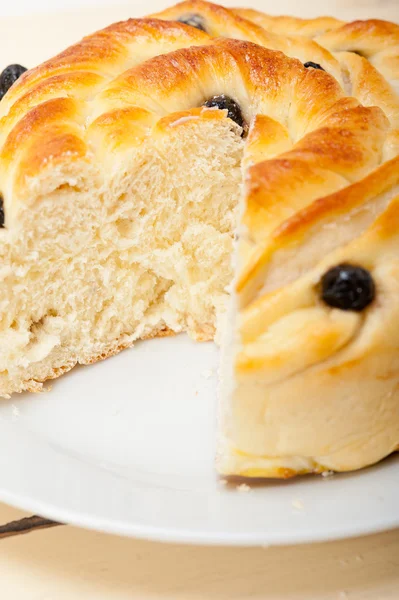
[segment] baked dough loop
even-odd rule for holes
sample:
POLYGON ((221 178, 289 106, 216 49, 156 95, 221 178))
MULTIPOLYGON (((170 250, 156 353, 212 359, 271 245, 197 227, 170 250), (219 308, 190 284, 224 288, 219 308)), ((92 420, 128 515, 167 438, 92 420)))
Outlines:
POLYGON ((132 345, 135 340, 185 331, 199 341, 225 334, 218 467, 222 474, 284 477, 296 473, 360 468, 391 453, 399 443, 398 390, 399 350, 398 313, 398 158, 388 160, 392 126, 380 107, 363 107, 355 97, 347 97, 338 81, 326 71, 305 68, 301 62, 247 41, 217 39, 189 25, 161 20, 141 19, 118 23, 91 36, 20 78, 0 104, 0 191, 4 202, 5 226, 0 231, 0 395, 41 390, 44 382, 80 364, 91 363, 132 345), (320 300, 318 285, 326 269, 349 261, 369 270, 376 284, 376 300, 360 314, 332 309, 320 300), (202 106, 218 94, 231 98, 240 108, 246 124, 245 131, 227 116, 227 111, 202 106), (229 317, 226 321, 227 287, 233 288, 229 317), (238 239, 234 270, 231 264, 234 233, 238 239))
POLYGON ((383 109, 390 121, 391 131, 386 151, 389 159, 399 154, 399 25, 376 19, 346 23, 330 17, 321 17, 313 19, 304 19, 292 17, 274 17, 252 9, 230 9, 200 0, 187 0, 156 14, 158 18, 174 19, 185 18, 189 15, 200 15, 205 30, 211 35, 229 37, 251 41, 271 49, 278 50, 305 63, 312 62, 319 65, 335 77, 347 94, 355 97, 365 106, 378 106, 383 109))

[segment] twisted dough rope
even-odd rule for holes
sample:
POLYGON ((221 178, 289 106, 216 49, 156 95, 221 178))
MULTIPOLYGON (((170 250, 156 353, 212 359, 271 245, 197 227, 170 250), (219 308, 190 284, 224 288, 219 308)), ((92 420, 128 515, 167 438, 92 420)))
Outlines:
POLYGON ((351 93, 365 105, 377 104, 384 110, 396 131, 394 140, 396 151, 398 151, 399 105, 399 24, 377 19, 361 20, 346 23, 329 17, 322 17, 314 19, 303 19, 291 17, 273 17, 252 9, 238 9, 232 11, 268 29, 269 28, 283 35, 300 35, 312 40, 328 50, 337 58, 345 74, 345 79, 351 87, 351 93))
POLYGON ((365 106, 378 106, 382 108, 390 120, 392 130, 386 156, 387 160, 399 153, 399 26, 385 21, 372 20, 347 23, 328 17, 307 20, 290 17, 271 17, 253 9, 230 9, 200 0, 187 0, 154 15, 156 18, 178 19, 193 15, 199 15, 202 19, 204 29, 211 35, 249 40, 274 50, 279 50, 306 63, 310 61, 319 64, 336 78, 347 94, 355 97, 365 106))

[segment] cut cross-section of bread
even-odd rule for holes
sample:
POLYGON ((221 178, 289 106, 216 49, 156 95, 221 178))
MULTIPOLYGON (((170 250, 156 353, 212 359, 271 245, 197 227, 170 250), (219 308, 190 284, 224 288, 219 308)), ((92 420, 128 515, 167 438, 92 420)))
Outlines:
POLYGON ((305 68, 300 61, 249 42, 211 38, 207 33, 182 23, 141 19, 119 23, 89 37, 43 65, 24 74, 6 95, 0 106, 0 184, 5 224, 0 230, 0 397, 27 390, 40 391, 45 380, 53 378, 79 364, 88 364, 129 347, 138 339, 184 332, 201 341, 225 336, 218 469, 225 474, 284 476, 298 472, 358 468, 385 456, 399 443, 398 394, 398 330, 387 325, 395 317, 398 274, 397 251, 397 161, 385 162, 391 127, 380 107, 363 107, 354 97, 346 97, 340 84, 326 71, 305 68), (320 279, 332 267, 352 261, 369 286, 369 300, 358 311, 334 308, 322 299, 320 279), (229 289, 233 289, 228 319, 225 315, 229 289), (233 238, 238 239, 233 262, 233 238))

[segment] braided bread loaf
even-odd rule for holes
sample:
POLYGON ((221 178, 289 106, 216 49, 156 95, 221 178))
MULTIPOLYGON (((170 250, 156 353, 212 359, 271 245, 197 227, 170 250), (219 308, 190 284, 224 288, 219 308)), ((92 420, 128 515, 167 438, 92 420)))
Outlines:
POLYGON ((399 154, 399 25, 380 20, 359 21, 346 24, 339 20, 327 17, 307 20, 291 17, 271 17, 253 9, 229 9, 201 0, 186 0, 153 16, 160 18, 188 21, 212 35, 248 40, 264 46, 270 49, 279 50, 311 67, 322 68, 334 76, 346 93, 355 97, 365 106, 378 106, 383 109, 389 119, 392 128, 386 149, 387 159, 399 154))
POLYGON ((399 442, 399 362, 398 291, 399 158, 390 158, 392 125, 379 107, 363 107, 355 97, 347 97, 338 81, 324 70, 306 69, 299 61, 247 41, 217 39, 187 24, 151 19, 129 20, 100 31, 21 77, 0 103, 0 188, 4 205, 5 225, 0 231, 0 397, 25 390, 40 391, 43 382, 81 364, 88 364, 126 348, 139 339, 185 331, 196 339, 212 339, 216 332, 225 332, 218 468, 221 473, 279 477, 325 469, 347 470, 373 463, 394 450, 399 442), (229 322, 223 326, 228 287, 234 279, 229 322), (235 272, 230 264, 234 231, 238 237, 235 272))

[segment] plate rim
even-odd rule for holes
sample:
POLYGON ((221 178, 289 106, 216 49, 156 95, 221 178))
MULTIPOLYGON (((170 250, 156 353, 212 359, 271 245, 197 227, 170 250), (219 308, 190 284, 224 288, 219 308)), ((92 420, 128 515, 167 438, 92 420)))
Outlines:
POLYGON ((94 516, 84 512, 78 512, 6 490, 0 487, 0 501, 21 510, 53 520, 62 525, 68 525, 102 533, 130 538, 157 542, 205 546, 252 547, 258 547, 287 546, 329 542, 366 536, 393 530, 399 529, 399 510, 397 517, 383 518, 366 528, 361 524, 338 528, 314 531, 310 529, 307 533, 301 532, 299 536, 293 529, 290 533, 266 535, 265 532, 257 534, 251 533, 201 532, 184 529, 152 526, 113 520, 94 516))
MULTIPOLYGON (((201 376, 201 368, 216 366, 215 345, 197 345, 184 335, 145 343, 134 350, 128 350, 102 364, 75 370, 60 380, 51 394, 41 394, 33 400, 29 395, 17 398, 23 402, 19 407, 9 400, 0 409, 0 433, 4 451, 0 455, 0 500, 17 508, 66 524, 120 536, 164 542, 209 546, 287 546, 357 537, 399 528, 399 506, 396 500, 399 493, 399 453, 369 468, 328 478, 317 476, 298 477, 285 482, 269 480, 260 489, 256 482, 246 481, 254 488, 247 494, 240 494, 233 482, 227 486, 217 485, 217 479, 208 473, 208 458, 193 470, 198 451, 204 452, 202 445, 214 432, 216 378, 207 379, 201 376), (103 439, 98 433, 105 418, 107 424, 116 406, 119 412, 114 425, 149 407, 150 432, 144 427, 144 439, 150 439, 156 432, 152 411, 156 411, 164 433, 165 417, 158 404, 167 405, 168 417, 172 406, 182 420, 170 419, 166 431, 176 433, 176 427, 187 431, 189 415, 191 421, 193 406, 188 397, 202 407, 196 415, 201 434, 193 444, 193 454, 183 468, 152 473, 149 482, 139 476, 141 467, 127 461, 132 477, 118 468, 114 468, 111 456, 93 453, 93 460, 88 460, 86 445, 80 446, 81 440, 91 439, 89 449, 103 448, 103 439), (162 361, 163 368, 173 379, 176 360, 182 353, 187 357, 181 392, 171 396, 179 398, 178 404, 161 402, 156 380, 148 386, 148 371, 171 344, 175 346, 169 361, 162 361), (142 375, 135 383, 138 404, 126 401, 125 374, 131 382, 132 352, 136 355, 135 368, 142 375), (121 404, 110 403, 108 389, 99 385, 106 382, 115 390, 115 381, 120 382, 115 394, 121 404), (69 432, 75 432, 76 414, 84 437, 69 437, 69 432), (59 440, 60 429, 53 430, 54 417, 67 435, 59 440), (180 485, 180 478, 188 469, 190 480, 180 485), (87 424, 96 432, 92 439, 87 437, 87 424), (92 428, 93 414, 99 415, 98 427, 92 428), (107 497, 98 503, 93 490, 107 497), (94 379, 97 388, 104 393, 92 393, 94 379), (345 493, 349 493, 353 501, 347 506, 345 493), (142 510, 150 497, 152 508, 142 510), (364 475, 367 479, 358 485, 356 479, 364 475), (81 404, 90 389, 90 401, 81 404), (152 496, 154 484, 160 496, 152 496), (60 401, 67 412, 59 413, 60 401), (235 519, 244 517, 242 523, 236 525, 235 519), (285 483, 282 493, 278 490, 281 483, 285 483), (226 519, 219 513, 228 510, 226 519), (76 472, 76 460, 81 465, 76 472), (48 480, 51 472, 56 478, 48 480), (36 424, 45 424, 44 430, 36 424)), ((111 426, 111 444, 120 430, 111 426)), ((184 436, 176 447, 188 447, 184 436)), ((175 459, 173 451, 167 461, 175 459)), ((115 466, 119 465, 117 452, 115 466)))

